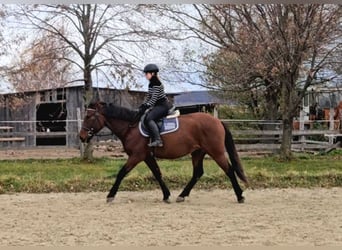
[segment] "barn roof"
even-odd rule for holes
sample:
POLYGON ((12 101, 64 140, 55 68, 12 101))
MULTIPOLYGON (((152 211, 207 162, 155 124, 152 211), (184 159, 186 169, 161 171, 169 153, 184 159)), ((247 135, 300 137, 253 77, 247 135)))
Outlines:
MULTIPOLYGON (((42 92, 59 89, 74 88, 80 88, 84 86, 84 83, 81 81, 77 81, 70 83, 66 84, 63 86, 59 86, 55 88, 45 88, 33 89, 25 91, 22 92, 24 93, 37 92, 42 92)), ((9 95, 14 94, 19 92, 17 91, 11 87, 11 84, 10 84, 0 77, 0 95, 9 95)), ((93 87, 96 92, 96 89, 107 89, 114 90, 123 91, 126 89, 118 89, 114 86, 110 85, 103 85, 97 86, 96 83, 93 83, 93 87)), ((130 89, 129 92, 136 93, 145 93, 148 92, 144 89, 141 90, 137 89, 130 89)), ((167 92, 166 95, 171 96, 178 95, 178 93, 171 92, 167 92)))
POLYGON ((179 93, 175 96, 174 100, 175 106, 179 107, 184 106, 202 105, 211 104, 229 104, 233 105, 236 104, 234 101, 226 99, 228 98, 219 97, 218 93, 219 92, 203 90, 205 91, 192 91, 179 93))
MULTIPOLYGON (((48 88, 36 90, 32 90, 24 91, 25 94, 39 92, 45 92, 53 90, 64 89, 78 88, 82 88, 85 84, 67 84, 67 85, 54 88, 48 88)), ((0 81, 0 95, 12 95, 17 93, 19 93, 8 86, 9 85, 4 84, 0 81)), ((115 89, 117 88, 111 86, 105 87, 103 86, 97 87, 93 85, 94 91, 96 91, 96 89, 106 89, 114 91, 126 91, 126 89, 115 89)), ((128 92, 133 93, 139 93, 146 94, 147 90, 136 90, 132 89, 134 90, 127 90, 128 92)), ((167 96, 172 97, 176 95, 178 95, 178 93, 166 93, 167 96)))

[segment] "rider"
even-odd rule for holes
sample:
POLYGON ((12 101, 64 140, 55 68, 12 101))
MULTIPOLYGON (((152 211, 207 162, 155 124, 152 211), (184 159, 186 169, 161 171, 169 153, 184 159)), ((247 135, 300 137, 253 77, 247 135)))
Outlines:
POLYGON ((146 116, 145 120, 145 124, 146 124, 151 134, 152 142, 147 145, 150 147, 163 147, 163 143, 160 136, 158 127, 155 121, 167 115, 169 108, 169 103, 164 91, 164 87, 160 80, 158 76, 159 69, 156 64, 149 64, 144 67, 143 73, 144 72, 147 80, 149 80, 148 91, 147 97, 143 104, 139 108, 139 113, 142 114, 149 108, 151 109, 146 116))

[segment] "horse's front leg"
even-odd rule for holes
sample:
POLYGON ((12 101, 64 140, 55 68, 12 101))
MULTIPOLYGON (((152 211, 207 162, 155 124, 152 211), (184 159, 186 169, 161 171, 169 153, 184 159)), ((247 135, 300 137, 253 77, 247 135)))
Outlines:
POLYGON ((170 198, 170 192, 168 188, 164 182, 162 178, 162 175, 159 167, 154 157, 153 157, 149 155, 145 160, 145 162, 152 172, 154 176, 158 182, 162 190, 163 194, 163 201, 167 203, 170 203, 169 196, 170 198))
POLYGON ((113 201, 116 194, 123 179, 138 163, 142 161, 143 160, 139 158, 141 157, 137 157, 133 155, 131 156, 130 156, 125 164, 120 170, 116 178, 115 182, 107 196, 107 202, 111 202, 113 201))

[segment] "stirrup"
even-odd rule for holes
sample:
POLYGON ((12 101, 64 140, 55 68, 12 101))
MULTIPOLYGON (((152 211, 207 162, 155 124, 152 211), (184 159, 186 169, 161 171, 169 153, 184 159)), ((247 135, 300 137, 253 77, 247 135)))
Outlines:
POLYGON ((163 142, 161 140, 157 140, 155 141, 154 141, 148 144, 149 147, 163 147, 163 142))

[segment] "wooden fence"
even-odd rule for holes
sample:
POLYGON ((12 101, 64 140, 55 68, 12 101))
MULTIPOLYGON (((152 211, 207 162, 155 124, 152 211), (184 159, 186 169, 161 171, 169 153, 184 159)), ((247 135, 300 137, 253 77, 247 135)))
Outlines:
MULTIPOLYGON (((36 131, 36 122, 30 121, 0 121, 0 149, 13 148, 28 148, 38 146, 36 142, 42 138, 49 140, 54 140, 62 137, 64 142, 65 140, 65 144, 62 143, 63 146, 69 146, 73 147, 78 145, 68 145, 71 137, 78 138, 78 131, 68 131, 68 128, 64 131, 54 131, 50 130, 44 131, 36 131)), ((62 122, 78 124, 76 120, 67 120, 62 122)), ((60 120, 55 122, 61 122, 60 120)), ((75 139, 71 140, 75 142, 75 139)), ((53 143, 50 145, 54 145, 53 143)))
MULTIPOLYGON (((280 149, 282 138, 282 125, 281 121, 242 120, 222 120, 222 122, 228 126, 231 130, 239 151, 276 151, 280 149)), ((339 120, 327 120, 311 121, 299 120, 300 125, 298 129, 292 130, 292 136, 291 147, 293 151, 320 152, 328 152, 336 148, 341 147, 342 133, 339 120)))
POLYGON ((12 126, 0 126, 0 143, 4 144, 8 145, 12 145, 14 143, 21 142, 25 141, 25 137, 19 137, 15 135, 14 134, 12 131, 14 127, 12 126))
MULTIPOLYGON (((239 151, 276 151, 280 149, 282 134, 282 126, 281 121, 251 120, 242 120, 222 119, 221 121, 228 125, 233 135, 239 151)), ((301 119, 295 122, 300 122, 298 129, 293 131, 292 146, 292 150, 297 151, 308 151, 312 152, 317 151, 328 151, 341 146, 342 134, 340 121, 329 120, 313 121, 305 121, 301 119)), ((73 138, 73 142, 78 136, 78 131, 38 132, 29 128, 35 128, 33 121, 0 121, 0 149, 13 148, 31 148, 37 146, 34 140, 38 138, 52 138, 65 137, 65 147, 82 147, 82 144, 72 145, 68 145, 68 138, 73 138)), ((114 140, 117 138, 107 129, 104 129, 94 138, 95 142, 114 140)), ((80 118, 77 120, 65 120, 66 124, 74 123, 80 128, 82 122, 80 118)))

